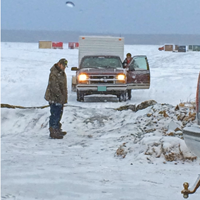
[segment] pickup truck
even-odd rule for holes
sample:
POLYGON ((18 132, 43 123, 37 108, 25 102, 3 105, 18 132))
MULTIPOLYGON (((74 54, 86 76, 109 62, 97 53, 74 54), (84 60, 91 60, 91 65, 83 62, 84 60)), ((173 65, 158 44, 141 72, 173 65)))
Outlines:
POLYGON ((72 79, 72 86, 73 90, 77 92, 77 101, 84 101, 84 97, 87 95, 96 94, 107 94, 116 95, 119 101, 126 101, 128 98, 128 92, 130 93, 132 89, 149 89, 150 85, 150 71, 148 61, 145 55, 132 56, 132 61, 124 68, 122 62, 124 54, 124 49, 123 38, 111 37, 105 37, 85 36, 79 38, 79 67, 72 67, 71 70, 76 71, 76 75, 72 79))
POLYGON ((125 99, 126 91, 126 83, 127 79, 126 75, 126 71, 123 67, 121 62, 120 57, 116 56, 102 55, 94 55, 92 56, 85 56, 83 57, 81 62, 79 68, 72 68, 72 70, 76 70, 77 71, 76 75, 77 81, 76 79, 77 85, 76 87, 77 91, 77 101, 84 101, 84 97, 85 95, 96 94, 111 94, 116 95, 119 99, 121 101, 125 99))
POLYGON ((84 56, 81 61, 79 68, 75 67, 72 68, 72 71, 76 71, 76 80, 77 86, 76 84, 77 94, 77 101, 84 101, 84 96, 94 94, 109 94, 116 95, 119 99, 119 101, 126 101, 128 97, 127 95, 129 90, 136 89, 148 89, 150 85, 150 74, 148 61, 146 56, 134 56, 131 63, 129 64, 128 68, 124 69, 121 61, 118 56, 98 55, 84 56))

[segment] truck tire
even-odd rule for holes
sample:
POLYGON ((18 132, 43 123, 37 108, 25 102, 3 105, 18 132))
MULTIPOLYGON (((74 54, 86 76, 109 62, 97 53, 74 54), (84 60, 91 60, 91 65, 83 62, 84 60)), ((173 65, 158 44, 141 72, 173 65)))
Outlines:
POLYGON ((80 91, 77 90, 77 101, 82 102, 80 101, 84 101, 84 93, 80 91))
POLYGON ((128 96, 128 100, 131 100, 131 96, 132 98, 131 93, 131 89, 129 89, 128 91, 127 89, 128 96))
POLYGON ((120 102, 126 101, 126 92, 124 92, 118 95, 119 101, 120 102))

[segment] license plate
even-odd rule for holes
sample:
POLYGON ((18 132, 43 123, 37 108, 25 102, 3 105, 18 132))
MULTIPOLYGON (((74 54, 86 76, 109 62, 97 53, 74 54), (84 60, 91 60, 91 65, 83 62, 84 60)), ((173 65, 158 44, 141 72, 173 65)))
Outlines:
POLYGON ((98 91, 107 91, 107 90, 106 86, 98 86, 98 91))

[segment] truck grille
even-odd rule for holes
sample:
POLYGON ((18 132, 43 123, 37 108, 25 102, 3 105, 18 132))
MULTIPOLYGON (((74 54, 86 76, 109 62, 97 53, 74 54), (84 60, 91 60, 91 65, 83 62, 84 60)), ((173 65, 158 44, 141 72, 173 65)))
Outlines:
POLYGON ((115 82, 115 76, 111 75, 90 75, 89 80, 90 84, 102 84, 109 83, 114 84, 115 82))

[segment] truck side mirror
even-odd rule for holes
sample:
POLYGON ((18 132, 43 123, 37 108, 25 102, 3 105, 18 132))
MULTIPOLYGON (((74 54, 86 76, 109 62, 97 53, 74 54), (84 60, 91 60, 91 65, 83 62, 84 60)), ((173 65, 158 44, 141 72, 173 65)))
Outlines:
POLYGON ((72 66, 71 71, 78 71, 78 68, 77 67, 73 67, 72 66))

